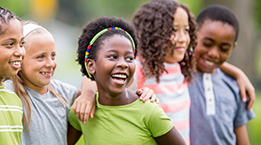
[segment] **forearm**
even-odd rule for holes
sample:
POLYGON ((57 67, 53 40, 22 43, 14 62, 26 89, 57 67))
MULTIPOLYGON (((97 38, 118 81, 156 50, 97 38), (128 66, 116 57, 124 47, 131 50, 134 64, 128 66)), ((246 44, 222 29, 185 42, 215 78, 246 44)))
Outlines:
POLYGON ((224 62, 220 67, 221 70, 226 74, 236 79, 241 76, 244 76, 245 75, 243 71, 237 67, 233 65, 226 62, 224 62))
POLYGON ((236 137, 236 144, 239 145, 250 145, 250 144, 247 131, 246 125, 241 125, 243 126, 238 127, 237 126, 234 130, 236 137))
POLYGON ((92 79, 90 79, 86 77, 84 77, 81 84, 81 95, 84 96, 91 96, 91 97, 95 96, 97 89, 96 82, 91 80, 92 79))

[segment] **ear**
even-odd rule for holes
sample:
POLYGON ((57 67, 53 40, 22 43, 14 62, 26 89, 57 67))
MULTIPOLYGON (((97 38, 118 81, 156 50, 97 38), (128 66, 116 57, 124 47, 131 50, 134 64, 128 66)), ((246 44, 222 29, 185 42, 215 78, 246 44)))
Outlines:
POLYGON ((95 61, 91 59, 88 59, 86 63, 87 68, 90 74, 93 75, 95 74, 96 66, 95 68, 96 64, 95 66, 95 61))
POLYGON ((237 46, 237 42, 234 42, 234 46, 233 49, 237 46))

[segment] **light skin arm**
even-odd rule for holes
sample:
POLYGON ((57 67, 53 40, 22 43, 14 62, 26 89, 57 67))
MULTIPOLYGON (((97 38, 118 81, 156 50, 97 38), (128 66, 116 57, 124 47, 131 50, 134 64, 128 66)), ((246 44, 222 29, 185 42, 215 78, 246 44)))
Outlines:
POLYGON ((247 131, 246 125, 242 125, 242 126, 234 128, 234 130, 236 137, 236 144, 239 145, 250 145, 250 144, 247 131))
POLYGON ((183 139, 176 129, 173 127, 169 132, 159 137, 157 137, 155 138, 158 144, 161 145, 186 145, 185 141, 183 139))
POLYGON ((232 77, 236 79, 240 90, 240 93, 242 101, 245 102, 249 99, 249 101, 247 105, 247 110, 251 109, 254 103, 256 98, 255 93, 255 89, 254 87, 244 72, 235 66, 230 64, 226 62, 220 66, 220 67, 223 72, 232 77))
POLYGON ((69 124, 71 123, 68 123, 67 139, 67 141, 68 145, 76 145, 74 144, 78 141, 82 134, 83 133, 77 130, 73 127, 69 124))
POLYGON ((96 107, 95 100, 95 96, 97 88, 95 81, 93 81, 90 79, 86 77, 84 77, 81 84, 81 95, 78 97, 77 98, 74 103, 73 108, 74 113, 76 114, 79 120, 83 123, 87 123, 87 122, 90 116, 92 118, 95 111, 95 105, 96 107))

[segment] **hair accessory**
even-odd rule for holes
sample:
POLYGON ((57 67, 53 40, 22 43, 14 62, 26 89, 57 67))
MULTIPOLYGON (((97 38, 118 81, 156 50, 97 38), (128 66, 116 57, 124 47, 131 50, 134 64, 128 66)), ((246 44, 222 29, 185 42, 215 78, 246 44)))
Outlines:
POLYGON ((91 40, 88 46, 87 47, 85 54, 85 68, 89 77, 91 78, 91 74, 89 73, 87 68, 86 63, 87 62, 89 53, 92 46, 95 41, 103 34, 108 31, 113 30, 119 30, 124 32, 128 35, 132 42, 132 44, 134 48, 134 55, 135 57, 136 47, 135 49, 135 44, 133 39, 129 33, 123 29, 118 27, 108 27, 110 28, 106 28, 97 33, 91 40))
POLYGON ((25 24, 23 27, 23 36, 26 37, 26 35, 27 35, 34 30, 39 29, 43 29, 47 31, 45 28, 39 25, 30 23, 29 24, 25 24))

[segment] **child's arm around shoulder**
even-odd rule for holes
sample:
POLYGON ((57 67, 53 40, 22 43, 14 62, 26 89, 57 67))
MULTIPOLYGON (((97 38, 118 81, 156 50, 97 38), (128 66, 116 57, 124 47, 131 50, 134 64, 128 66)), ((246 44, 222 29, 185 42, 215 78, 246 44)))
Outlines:
POLYGON ((92 118, 95 111, 95 105, 96 107, 95 100, 95 96, 97 89, 96 82, 86 77, 85 76, 82 80, 81 87, 81 92, 79 93, 77 98, 74 103, 73 108, 74 113, 76 114, 79 120, 83 123, 87 123, 89 116, 92 118))
POLYGON ((247 110, 250 110, 255 101, 255 89, 250 81, 243 71, 238 68, 235 66, 226 62, 220 66, 220 68, 221 70, 228 75, 236 79, 237 82, 240 90, 240 93, 242 101, 245 102, 247 101, 247 96, 249 99, 249 101, 247 105, 247 110))

